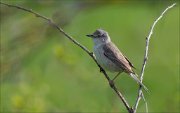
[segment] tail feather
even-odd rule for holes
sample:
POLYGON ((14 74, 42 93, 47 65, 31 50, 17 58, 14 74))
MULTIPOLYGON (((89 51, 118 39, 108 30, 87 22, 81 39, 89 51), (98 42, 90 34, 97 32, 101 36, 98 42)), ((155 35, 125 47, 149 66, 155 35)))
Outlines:
POLYGON ((136 75, 137 74, 132 73, 128 74, 137 82, 139 83, 137 84, 140 84, 148 93, 148 90, 146 86, 140 81, 136 75))

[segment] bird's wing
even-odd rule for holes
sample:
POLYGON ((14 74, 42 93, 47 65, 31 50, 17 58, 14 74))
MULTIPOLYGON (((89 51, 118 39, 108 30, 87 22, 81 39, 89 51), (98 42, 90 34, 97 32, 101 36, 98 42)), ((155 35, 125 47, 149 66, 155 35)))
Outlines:
POLYGON ((135 69, 136 69, 132 63, 130 61, 125 55, 123 55, 128 62, 131 67, 135 69))
POLYGON ((129 61, 120 51, 111 41, 110 43, 106 43, 103 47, 104 53, 105 56, 119 67, 123 69, 124 71, 129 73, 133 73, 133 71, 131 67, 133 67, 133 66, 129 61))

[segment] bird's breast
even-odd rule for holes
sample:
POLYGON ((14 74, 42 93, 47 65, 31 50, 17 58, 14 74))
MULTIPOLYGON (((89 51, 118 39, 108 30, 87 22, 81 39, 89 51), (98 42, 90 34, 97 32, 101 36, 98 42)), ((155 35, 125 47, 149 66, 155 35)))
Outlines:
POLYGON ((94 53, 96 57, 97 62, 105 69, 112 72, 117 72, 122 71, 121 68, 120 68, 117 66, 110 60, 104 55, 103 45, 96 45, 98 46, 94 46, 94 53))

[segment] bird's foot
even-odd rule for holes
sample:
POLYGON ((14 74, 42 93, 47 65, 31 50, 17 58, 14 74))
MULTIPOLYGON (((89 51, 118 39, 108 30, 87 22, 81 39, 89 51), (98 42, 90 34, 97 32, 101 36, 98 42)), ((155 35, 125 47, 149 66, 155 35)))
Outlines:
POLYGON ((104 69, 100 67, 100 72, 103 72, 104 70, 104 69))

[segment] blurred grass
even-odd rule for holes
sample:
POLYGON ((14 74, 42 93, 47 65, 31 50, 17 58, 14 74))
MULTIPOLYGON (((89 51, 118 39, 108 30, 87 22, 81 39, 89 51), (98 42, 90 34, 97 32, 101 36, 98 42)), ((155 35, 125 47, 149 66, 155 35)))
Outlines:
MULTIPOLYGON (((45 22, 37 18, 32 15, 16 9, 6 7, 1 5, 1 18, 0 22, 1 32, 1 81, 0 85, 1 89, 1 102, 0 106, 1 112, 78 112, 85 112, 89 111, 94 112, 125 112, 126 110, 123 105, 109 87, 107 82, 91 58, 83 51, 51 27, 45 22)), ((41 14, 51 18, 62 27, 69 34, 92 51, 93 44, 91 40, 84 35, 91 33, 98 28, 102 28, 108 31, 113 41, 133 63, 137 69, 137 73, 140 73, 144 51, 145 43, 145 39, 153 22, 159 15, 171 2, 163 2, 159 1, 155 2, 133 2, 129 1, 125 2, 116 2, 118 1, 105 2, 101 5, 102 2, 85 2, 73 0, 69 2, 61 1, 50 1, 46 2, 38 1, 25 1, 5 1, 14 4, 20 4, 25 7, 33 9, 41 14)), ((155 30, 150 43, 149 58, 145 72, 144 82, 150 90, 150 94, 145 94, 148 104, 150 112, 179 112, 179 46, 179 3, 175 8, 171 9, 156 26, 155 30)), ((138 87, 136 83, 123 73, 116 81, 119 88, 125 96, 131 105, 134 104, 137 92, 136 91, 138 87)), ((144 111, 145 105, 141 101, 138 111, 144 111)), ((116 73, 109 73, 111 77, 116 73)))

